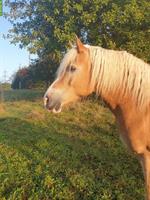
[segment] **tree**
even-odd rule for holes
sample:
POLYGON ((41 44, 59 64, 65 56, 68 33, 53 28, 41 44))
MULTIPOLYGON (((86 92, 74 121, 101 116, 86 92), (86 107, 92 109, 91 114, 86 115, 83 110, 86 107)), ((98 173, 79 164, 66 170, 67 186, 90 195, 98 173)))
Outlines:
POLYGON ((51 55, 45 55, 43 58, 39 59, 38 59, 33 63, 30 65, 28 69, 32 78, 32 80, 34 84, 38 82, 43 82, 46 88, 47 88, 49 84, 53 81, 55 77, 56 71, 58 64, 57 66, 57 61, 55 64, 55 59, 54 61, 52 57, 51 59, 51 55))
POLYGON ((28 89, 32 88, 32 86, 33 82, 32 79, 29 69, 26 67, 19 69, 16 73, 12 82, 11 88, 12 87, 14 89, 28 89))
POLYGON ((12 43, 19 43, 21 48, 26 46, 31 53, 37 53, 40 58, 44 58, 50 55, 52 59, 51 62, 51 66, 59 62, 62 54, 67 48, 69 40, 73 41, 75 33, 85 42, 96 45, 100 45, 106 48, 121 49, 125 49, 150 63, 150 57, 149 53, 150 49, 150 1, 144 0, 100 0, 94 0, 90 1, 86 0, 54 0, 56 1, 46 0, 41 1, 37 0, 6 0, 6 4, 10 9, 10 13, 6 14, 7 19, 10 20, 13 26, 8 35, 12 43))

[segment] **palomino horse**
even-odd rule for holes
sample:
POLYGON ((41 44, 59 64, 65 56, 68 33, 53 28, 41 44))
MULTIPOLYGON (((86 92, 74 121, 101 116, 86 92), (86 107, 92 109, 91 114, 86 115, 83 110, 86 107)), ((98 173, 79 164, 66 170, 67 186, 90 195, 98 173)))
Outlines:
POLYGON ((95 46, 83 45, 81 41, 77 38, 75 47, 68 51, 61 63, 57 74, 57 78, 47 90, 44 97, 44 104, 47 109, 56 113, 61 112, 61 110, 64 105, 77 100, 94 92, 104 100, 116 118, 118 122, 121 131, 120 135, 122 139, 133 152, 135 152, 142 165, 144 173, 147 193, 147 200, 150 200, 150 66, 141 60, 130 54, 125 51, 120 51, 108 50, 95 46))

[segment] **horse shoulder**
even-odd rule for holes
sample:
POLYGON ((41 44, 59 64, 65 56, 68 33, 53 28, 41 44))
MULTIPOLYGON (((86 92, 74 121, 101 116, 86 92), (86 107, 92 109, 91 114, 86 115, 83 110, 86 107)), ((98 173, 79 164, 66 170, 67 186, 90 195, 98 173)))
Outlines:
POLYGON ((149 108, 146 112, 139 111, 141 110, 136 109, 136 107, 132 105, 126 105, 122 107, 121 106, 117 106, 115 110, 113 111, 115 115, 119 125, 120 129, 120 134, 121 138, 124 142, 130 149, 138 154, 142 154, 147 148, 150 149, 150 112, 149 108))

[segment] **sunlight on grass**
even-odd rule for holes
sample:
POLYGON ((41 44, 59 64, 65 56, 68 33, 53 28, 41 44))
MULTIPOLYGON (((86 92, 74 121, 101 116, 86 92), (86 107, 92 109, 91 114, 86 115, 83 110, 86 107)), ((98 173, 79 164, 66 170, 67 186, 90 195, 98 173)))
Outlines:
POLYGON ((42 98, 38 100, 37 97, 43 97, 40 95, 30 99, 30 101, 21 100, 21 98, 17 101, 13 102, 8 100, 5 104, 0 104, 0 199, 21 200, 27 199, 34 200, 48 200, 46 199, 58 200, 140 200, 144 199, 144 192, 143 177, 141 169, 137 161, 122 145, 118 138, 118 131, 116 127, 114 118, 106 108, 102 107, 98 101, 93 101, 90 99, 85 102, 78 103, 66 109, 58 115, 47 112, 43 109, 42 98))

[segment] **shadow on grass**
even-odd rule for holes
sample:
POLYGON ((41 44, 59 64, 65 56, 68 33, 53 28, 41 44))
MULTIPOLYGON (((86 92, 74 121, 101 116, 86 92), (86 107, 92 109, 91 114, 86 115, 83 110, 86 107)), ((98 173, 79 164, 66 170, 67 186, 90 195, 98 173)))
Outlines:
MULTIPOLYGON (((83 130, 80 126, 56 121, 51 122, 48 126, 44 124, 36 123, 16 118, 2 118, 0 121, 0 153, 2 165, 0 180, 0 197, 12 198, 16 196, 25 199, 31 198, 32 199, 74 199, 93 200, 97 199, 114 200, 118 199, 119 200, 140 200, 144 199, 143 194, 143 182, 141 170, 136 160, 127 153, 120 144, 112 132, 108 133, 103 127, 96 126, 92 126, 91 129, 83 130), (93 140, 87 140, 89 134, 93 134, 93 140), (65 133, 69 130, 68 134, 65 133)), ((115 130, 114 125, 109 124, 111 130, 115 130)))

